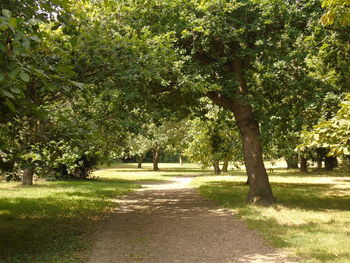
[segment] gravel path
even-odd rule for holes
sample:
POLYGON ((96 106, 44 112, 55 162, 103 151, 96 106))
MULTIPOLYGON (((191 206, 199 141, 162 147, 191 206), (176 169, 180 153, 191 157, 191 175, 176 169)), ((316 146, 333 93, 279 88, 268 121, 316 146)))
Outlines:
POLYGON ((195 189, 190 188, 188 184, 193 178, 174 178, 164 183, 142 185, 145 187, 119 200, 120 205, 105 222, 101 224, 96 235, 97 240, 94 246, 88 263, 132 263, 136 262, 149 263, 224 263, 247 262, 295 262, 287 259, 286 255, 266 245, 260 236, 254 231, 247 229, 246 225, 227 209, 220 208, 211 201, 205 199, 198 194, 195 189))

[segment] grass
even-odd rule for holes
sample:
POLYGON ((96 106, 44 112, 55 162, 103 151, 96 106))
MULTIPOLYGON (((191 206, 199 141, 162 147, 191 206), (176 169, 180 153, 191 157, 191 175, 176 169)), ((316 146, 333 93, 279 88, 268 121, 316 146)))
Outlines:
POLYGON ((109 178, 105 177, 98 180, 78 181, 38 182, 34 186, 24 187, 14 183, 0 183, 0 263, 35 262, 61 262, 80 262, 84 260, 91 243, 91 230, 97 220, 103 216, 108 208, 114 206, 113 199, 120 196, 137 187, 136 185, 124 180, 109 178))
POLYGON ((135 164, 117 164, 94 172, 94 180, 82 181, 64 181, 50 182, 40 181, 30 187, 24 187, 14 183, 0 183, 0 263, 36 262, 63 263, 72 263, 81 262, 85 260, 92 242, 92 228, 115 203, 116 198, 138 187, 135 183, 165 181, 175 176, 187 176, 196 175, 192 185, 199 188, 200 193, 222 205, 234 209, 250 228, 257 229, 271 245, 288 250, 293 254, 300 257, 302 262, 312 263, 329 262, 350 262, 350 176, 348 172, 327 173, 316 171, 306 174, 274 167, 269 168, 270 176, 274 193, 278 200, 277 204, 270 208, 247 205, 244 201, 248 190, 244 171, 233 171, 231 175, 213 176, 211 170, 201 169, 199 165, 160 164, 161 171, 153 173, 151 164, 144 164, 142 169, 137 169, 135 164))
POLYGON ((203 172, 195 165, 184 165, 185 170, 178 165, 170 164, 159 164, 162 170, 158 172, 153 172, 150 164, 145 164, 143 169, 137 169, 135 164, 124 164, 120 163, 97 171, 93 174, 94 180, 78 181, 38 181, 32 186, 22 186, 18 183, 10 183, 0 182, 0 263, 37 263, 41 262, 50 263, 70 263, 81 262, 85 260, 92 242, 92 231, 94 226, 106 213, 112 207, 116 205, 114 200, 138 187, 137 182, 154 182, 167 180, 173 175, 183 175, 194 172, 199 173, 203 172))
POLYGON ((337 262, 341 263, 350 262, 350 180, 349 173, 332 173, 314 172, 307 175, 280 169, 272 173, 270 177, 274 193, 278 200, 277 204, 272 207, 260 207, 252 205, 247 205, 244 201, 248 191, 248 187, 245 183, 246 177, 241 175, 212 177, 197 177, 193 184, 198 187, 201 193, 221 205, 234 209, 241 218, 247 223, 250 228, 258 230, 272 246, 288 250, 299 257, 302 262, 314 263, 325 262, 337 262))

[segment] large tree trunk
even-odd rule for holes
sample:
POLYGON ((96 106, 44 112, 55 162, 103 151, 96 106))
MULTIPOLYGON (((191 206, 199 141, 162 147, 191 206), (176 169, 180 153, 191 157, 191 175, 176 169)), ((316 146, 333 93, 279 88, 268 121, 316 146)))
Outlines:
POLYGON ((229 162, 226 160, 225 160, 222 167, 222 172, 224 173, 228 173, 228 168, 229 162))
POLYGON ((33 183, 34 168, 25 168, 23 173, 22 180, 22 184, 25 185, 32 185, 33 183))
POLYGON ((247 174, 249 182, 249 192, 247 198, 247 202, 256 204, 269 205, 275 202, 275 199, 272 192, 266 170, 263 162, 261 141, 260 140, 260 135, 259 126, 253 115, 252 108, 245 101, 237 100, 233 100, 227 97, 225 97, 216 92, 210 92, 206 94, 214 103, 233 112, 242 138, 244 159, 247 174))
POLYGON ((158 164, 159 160, 160 150, 159 148, 155 148, 157 149, 153 149, 153 169, 154 171, 158 171, 159 169, 158 164))
POLYGON ((306 172, 304 173, 308 172, 307 165, 307 160, 306 158, 302 156, 300 159, 300 172, 306 172))
POLYGON ((246 98, 248 94, 248 89, 246 79, 243 72, 241 60, 235 59, 231 64, 232 71, 240 84, 238 88, 234 99, 223 95, 218 92, 209 92, 205 95, 217 105, 230 110, 234 114, 242 139, 244 160, 249 181, 249 192, 246 200, 250 203, 269 205, 276 201, 273 195, 266 170, 263 161, 262 149, 260 135, 259 125, 254 116, 252 107, 247 103, 246 98))
POLYGON ((214 173, 217 175, 221 174, 221 170, 219 164, 219 162, 215 162, 213 163, 214 173))
POLYGON ((294 155, 293 155, 286 157, 285 158, 287 165, 287 169, 298 169, 298 155, 296 154, 294 155))
POLYGON ((332 171, 337 165, 337 158, 333 156, 326 156, 325 159, 325 170, 328 171, 332 171))

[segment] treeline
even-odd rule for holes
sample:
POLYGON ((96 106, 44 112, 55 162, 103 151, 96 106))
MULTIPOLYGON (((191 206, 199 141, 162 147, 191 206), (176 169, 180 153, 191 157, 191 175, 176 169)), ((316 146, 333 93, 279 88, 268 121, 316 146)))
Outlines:
POLYGON ((328 168, 335 166, 335 156, 347 156, 349 152, 349 89, 350 69, 349 14, 344 4, 326 0, 322 3, 318 1, 191 1, 185 0, 144 1, 114 0, 88 1, 44 0, 22 1, 10 0, 0 2, 0 168, 11 175, 23 172, 23 183, 31 185, 33 175, 55 178, 68 177, 86 178, 97 164, 125 156, 135 156, 141 164, 146 152, 153 151, 155 170, 160 152, 164 150, 185 155, 192 160, 216 167, 216 173, 220 172, 219 162, 245 162, 250 185, 248 201, 253 203, 270 204, 275 201, 263 162, 264 158, 285 158, 291 168, 299 162, 302 169, 307 169, 307 160, 325 161, 328 168))

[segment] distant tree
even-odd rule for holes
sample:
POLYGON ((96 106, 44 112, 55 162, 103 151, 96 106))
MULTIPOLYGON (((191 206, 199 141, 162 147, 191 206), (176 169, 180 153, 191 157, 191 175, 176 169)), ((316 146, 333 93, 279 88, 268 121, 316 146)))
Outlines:
POLYGON ((213 166, 215 174, 219 174, 222 172, 227 172, 228 164, 230 162, 243 162, 242 147, 238 131, 234 122, 230 121, 230 115, 231 113, 217 107, 217 106, 208 104, 210 109, 205 116, 189 121, 190 125, 188 132, 190 138, 184 153, 190 160, 201 163, 205 166, 213 166), (224 164, 221 170, 219 163, 224 162, 224 164))
POLYGON ((328 120, 321 121, 310 130, 305 130, 302 134, 302 139, 303 143, 299 145, 299 149, 312 148, 324 148, 329 149, 328 156, 350 155, 350 96, 348 93, 342 102, 341 102, 339 110, 334 117, 328 120))

